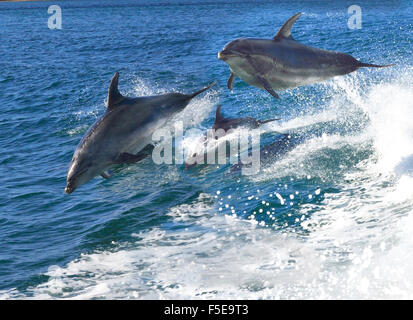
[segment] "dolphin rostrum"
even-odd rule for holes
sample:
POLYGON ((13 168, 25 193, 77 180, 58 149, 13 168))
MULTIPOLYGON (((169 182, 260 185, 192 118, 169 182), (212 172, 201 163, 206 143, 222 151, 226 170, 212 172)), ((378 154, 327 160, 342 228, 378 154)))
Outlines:
POLYGON ((361 67, 373 67, 380 68, 392 65, 377 65, 360 62, 348 54, 324 50, 304 45, 294 40, 291 35, 291 28, 302 13, 297 13, 289 19, 272 39, 243 38, 237 39, 229 43, 218 54, 218 58, 228 64, 231 72, 227 85, 228 89, 232 91, 234 80, 236 76, 251 85, 265 90, 279 100, 276 90, 283 90, 322 81, 338 75, 344 75, 355 71, 361 67))
POLYGON ((152 143, 152 134, 161 127, 176 114, 185 108, 194 97, 210 88, 215 82, 192 94, 170 93, 154 96, 137 97, 133 98, 125 97, 118 91, 118 84, 119 72, 113 76, 109 87, 107 101, 107 110, 89 129, 78 145, 75 151, 68 171, 65 192, 69 194, 96 176, 100 175, 105 178, 110 177, 107 169, 116 164, 128 164, 137 162, 149 155, 142 151, 152 143))
MULTIPOLYGON (((215 120, 213 125, 211 129, 213 130, 212 135, 215 140, 217 140, 222 137, 229 132, 230 129, 236 129, 242 127, 250 129, 257 129, 262 125, 274 121, 281 120, 277 118, 265 120, 258 120, 254 118, 250 117, 234 118, 226 118, 222 115, 221 110, 222 106, 218 105, 215 115, 215 120), (222 135, 217 136, 216 133, 219 129, 224 131, 222 135)), ((206 150, 209 142, 215 147, 217 146, 216 141, 209 141, 209 135, 205 134, 201 141, 203 150, 199 152, 193 152, 185 161, 185 168, 187 169, 193 166, 198 163, 203 163, 204 158, 206 150)))

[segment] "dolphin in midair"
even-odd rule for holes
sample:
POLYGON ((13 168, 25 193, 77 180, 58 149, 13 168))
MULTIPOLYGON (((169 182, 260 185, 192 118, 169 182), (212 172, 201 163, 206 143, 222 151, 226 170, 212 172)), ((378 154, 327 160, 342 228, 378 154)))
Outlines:
POLYGON ((111 177, 107 170, 114 165, 136 163, 149 155, 143 151, 152 143, 152 134, 174 116, 185 108, 194 97, 210 88, 215 82, 192 94, 170 93, 154 96, 137 97, 133 98, 123 96, 118 89, 119 72, 113 76, 109 87, 107 99, 107 110, 89 129, 78 145, 75 151, 68 171, 65 192, 69 194, 96 176, 100 175, 104 178, 111 177))
POLYGON ((326 80, 335 76, 347 74, 357 70, 361 67, 373 67, 378 68, 387 67, 392 65, 377 65, 360 62, 348 54, 320 49, 304 45, 294 40, 291 35, 291 28, 302 13, 297 13, 289 19, 272 39, 243 38, 237 39, 229 43, 218 54, 218 58, 228 64, 231 72, 227 84, 228 89, 232 91, 235 77, 239 77, 248 84, 265 90, 279 100, 279 96, 276 91, 283 90, 326 80))
MULTIPOLYGON (((224 117, 221 111, 222 106, 218 105, 215 115, 215 120, 213 125, 211 129, 216 131, 220 130, 224 130, 224 136, 231 129, 236 129, 242 127, 250 129, 257 129, 262 125, 273 121, 280 120, 279 118, 270 119, 264 120, 260 120, 250 117, 232 118, 228 118, 224 117)), ((202 146, 202 152, 193 152, 185 161, 185 168, 187 169, 191 167, 204 160, 205 152, 208 146, 208 142, 209 142, 207 133, 201 140, 202 146)), ((213 147, 217 147, 216 141, 212 141, 213 147)), ((213 134, 215 140, 219 140, 217 136, 213 134)))

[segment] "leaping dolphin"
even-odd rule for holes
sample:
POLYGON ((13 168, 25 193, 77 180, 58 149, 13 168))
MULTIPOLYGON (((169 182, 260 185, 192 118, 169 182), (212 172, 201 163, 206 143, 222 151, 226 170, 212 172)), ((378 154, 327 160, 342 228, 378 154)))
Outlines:
POLYGON ((229 43, 218 54, 218 58, 228 64, 231 73, 227 83, 228 90, 232 91, 234 80, 236 76, 251 85, 265 90, 279 100, 279 96, 276 91, 283 90, 322 81, 338 75, 344 75, 355 71, 361 67, 373 67, 378 68, 387 67, 392 65, 377 65, 360 62, 348 54, 320 49, 304 45, 294 40, 291 35, 291 28, 302 13, 297 13, 289 19, 272 39, 243 38, 237 39, 229 43))
MULTIPOLYGON (((213 125, 211 129, 216 131, 220 130, 224 130, 224 135, 231 129, 236 129, 242 127, 250 129, 257 129, 262 125, 274 121, 281 120, 277 118, 264 120, 259 120, 251 117, 233 118, 228 118, 224 117, 221 111, 222 106, 218 105, 215 115, 215 120, 213 125)), ((193 152, 189 155, 185 161, 185 170, 190 168, 198 163, 204 163, 204 160, 208 146, 208 144, 212 144, 213 148, 217 146, 218 141, 209 141, 206 133, 200 142, 202 150, 198 152, 193 152)), ((215 134, 210 135, 216 140, 219 140, 215 134)), ((222 138, 224 136, 219 136, 222 138)))
POLYGON ((149 155, 147 153, 137 154, 152 142, 152 134, 176 114, 185 108, 194 97, 210 88, 215 82, 192 94, 170 93, 154 96, 137 97, 133 98, 125 97, 118 91, 118 84, 119 72, 113 76, 109 87, 107 101, 107 110, 89 129, 78 145, 75 151, 68 171, 65 192, 69 194, 96 176, 100 175, 105 178, 110 177, 107 169, 116 164, 128 164, 137 162, 149 155))

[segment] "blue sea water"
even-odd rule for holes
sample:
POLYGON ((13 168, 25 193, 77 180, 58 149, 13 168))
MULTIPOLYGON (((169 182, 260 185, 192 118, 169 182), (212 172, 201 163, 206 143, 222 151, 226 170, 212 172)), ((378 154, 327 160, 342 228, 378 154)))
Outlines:
POLYGON ((0 258, 0 297, 4 299, 41 298, 114 299, 196 299, 205 298, 270 299, 413 298, 413 153, 412 28, 413 4, 408 1, 358 1, 362 11, 362 29, 348 29, 348 7, 357 1, 151 1, 86 1, 0 3, 0 258), (297 144, 283 155, 269 160, 259 173, 248 177, 235 173, 228 166, 211 166, 186 170, 180 165, 156 165, 150 159, 116 169, 111 179, 96 178, 69 195, 64 193, 67 169, 76 146, 88 128, 105 110, 105 100, 110 79, 116 71, 120 71, 120 91, 129 96, 149 95, 172 91, 191 92, 215 80, 219 83, 208 93, 194 99, 182 114, 186 132, 185 141, 190 144, 200 138, 190 134, 192 128, 205 130, 213 124, 215 107, 222 103, 224 114, 230 116, 251 116, 261 119, 280 117, 280 121, 266 125, 261 143, 271 143, 275 132, 289 133, 297 144), (293 28, 293 38, 308 45, 348 53, 364 62, 396 65, 386 69, 365 69, 318 84, 280 92, 281 100, 276 100, 267 93, 237 80, 232 93, 227 90, 228 67, 216 56, 227 42, 239 37, 271 38, 290 16, 301 11, 302 15, 293 28), (62 30, 48 29, 48 7, 56 3, 62 8, 62 30))

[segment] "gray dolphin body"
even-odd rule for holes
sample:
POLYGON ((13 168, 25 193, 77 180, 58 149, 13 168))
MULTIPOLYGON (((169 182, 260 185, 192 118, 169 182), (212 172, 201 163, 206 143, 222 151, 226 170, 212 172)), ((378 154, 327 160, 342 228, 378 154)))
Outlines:
POLYGON ((241 38, 228 43, 218 55, 219 59, 227 63, 231 72, 227 85, 232 92, 234 79, 237 76, 250 85, 266 90, 273 96, 279 99, 278 94, 274 91, 283 90, 326 80, 335 76, 348 74, 362 67, 374 67, 379 68, 391 65, 375 65, 360 62, 348 54, 324 50, 304 45, 294 40, 291 35, 291 29, 295 21, 300 17, 302 13, 297 13, 286 22, 272 39, 241 38))
MULTIPOLYGON (((213 125, 211 129, 217 131, 221 129, 225 131, 224 134, 228 133, 228 130, 243 127, 251 129, 257 129, 262 125, 274 121, 279 120, 278 118, 263 120, 259 120, 251 117, 233 118, 227 118, 222 115, 221 110, 222 106, 218 105, 215 115, 215 120, 213 125)), ((200 154, 200 152, 193 152, 185 161, 185 168, 188 169, 200 162, 202 163, 205 157, 204 153, 200 154)), ((206 150, 208 143, 208 136, 206 133, 202 140, 202 151, 206 150)), ((214 139, 218 140, 218 137, 213 133, 214 139)), ((220 138, 224 137, 221 134, 220 138)), ((216 144, 213 145, 216 147, 216 144)))
POLYGON ((131 98, 122 96, 118 90, 118 72, 112 78, 108 92, 107 110, 90 128, 80 142, 74 153, 68 172, 65 192, 69 194, 96 176, 100 175, 105 178, 109 178, 108 168, 117 164, 128 164, 137 162, 145 158, 147 154, 136 154, 152 143, 152 134, 176 114, 182 110, 188 105, 192 98, 210 88, 214 83, 192 94, 170 93, 161 95, 131 98))

